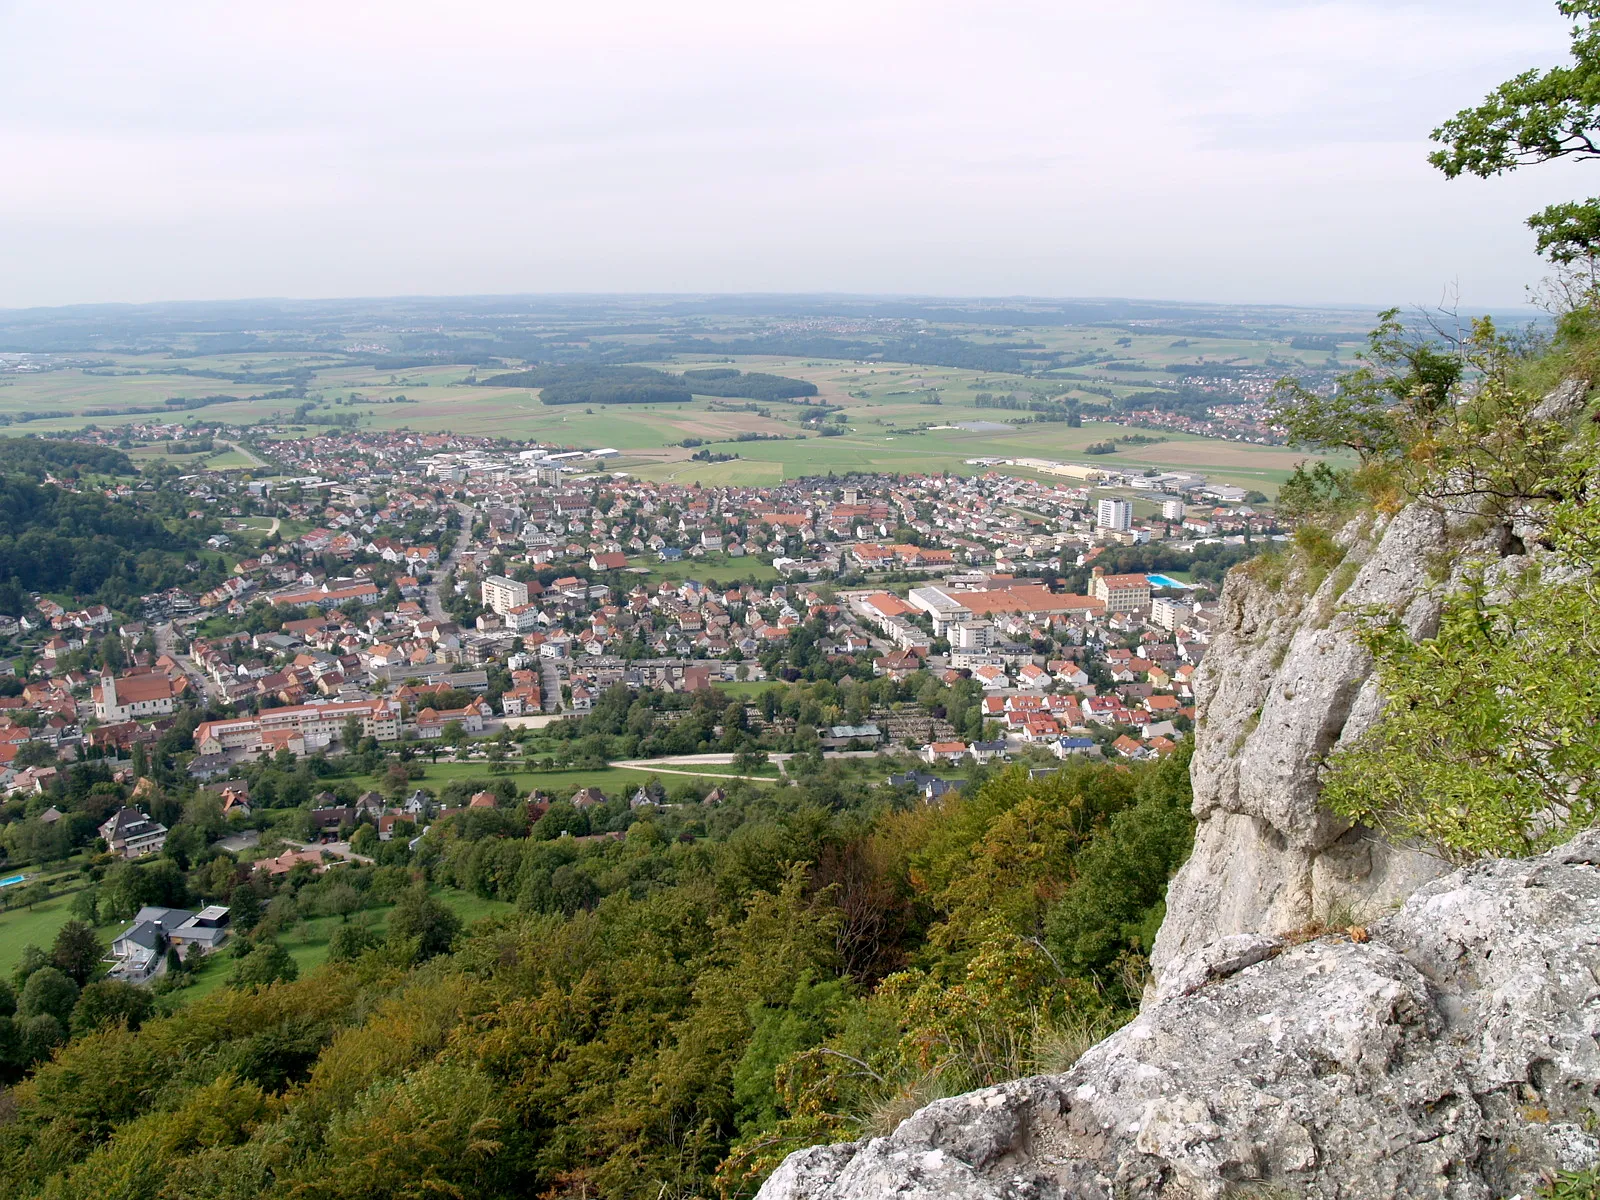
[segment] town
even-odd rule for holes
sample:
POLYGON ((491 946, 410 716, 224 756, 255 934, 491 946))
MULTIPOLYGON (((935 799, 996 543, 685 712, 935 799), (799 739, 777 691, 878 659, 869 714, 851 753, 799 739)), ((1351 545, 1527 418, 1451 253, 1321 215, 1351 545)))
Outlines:
POLYGON ((229 942, 231 899, 269 898, 279 880, 429 854, 429 833, 459 813, 491 809, 519 826, 574 840, 620 837, 644 813, 719 803, 733 789, 773 787, 831 767, 912 804, 936 801, 1011 763, 1045 777, 1067 759, 1142 762, 1173 754, 1194 727, 1193 677, 1211 639, 1223 571, 1283 537, 1276 515, 1243 489, 1175 471, 1134 474, 1042 459, 973 462, 974 475, 849 474, 754 487, 661 483, 606 469, 616 452, 407 431, 264 437, 259 430, 147 424, 72 439, 94 451, 204 437, 233 439, 260 467, 126 480, 51 474, 51 485, 138 506, 155 490, 212 532, 192 565, 198 581, 138 595, 125 609, 34 594, 21 616, 0 621, 16 667, 0 680, 1 847, 16 868, 3 884, 11 908, 51 894, 40 868, 81 851, 111 863, 224 861, 237 878, 210 906, 88 904, 88 916, 128 918, 109 944, 110 978, 149 985, 229 942))

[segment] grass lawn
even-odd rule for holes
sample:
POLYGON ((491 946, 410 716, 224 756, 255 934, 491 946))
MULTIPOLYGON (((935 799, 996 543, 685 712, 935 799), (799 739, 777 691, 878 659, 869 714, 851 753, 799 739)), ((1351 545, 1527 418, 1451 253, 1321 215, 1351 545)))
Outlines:
POLYGON ((757 697, 769 689, 786 689, 792 685, 782 680, 764 680, 766 681, 720 682, 711 685, 717 690, 722 692, 731 698, 748 698, 757 697))
MULTIPOLYGON (((0 976, 9 976, 21 958, 23 950, 31 944, 48 951, 59 929, 72 918, 70 907, 75 895, 75 891, 32 906, 0 913, 0 976)), ((104 943, 109 944, 113 936, 123 928, 124 922, 96 927, 96 933, 104 943)))
POLYGON ((731 764, 664 764, 664 769, 711 778, 745 778, 757 783, 764 779, 776 781, 781 775, 777 764, 768 763, 756 768, 752 771, 745 771, 731 764))
MULTIPOLYGON (((302 977, 327 961, 331 937, 343 920, 337 915, 302 920, 279 938, 281 943, 296 963, 302 977)), ((514 905, 507 902, 485 899, 472 893, 449 888, 433 888, 431 893, 468 925, 480 919, 513 911, 514 905)), ((201 998, 222 986, 230 973, 233 959, 225 953, 206 960, 197 972, 195 984, 175 995, 185 1003, 201 998)), ((370 922, 372 928, 381 933, 385 932, 392 905, 352 915, 352 920, 370 922)))
POLYGON ((214 454, 201 460, 205 469, 219 471, 237 469, 256 468, 256 462, 238 450, 230 448, 214 454))
POLYGON ((720 582, 754 580, 758 582, 769 582, 779 579, 778 572, 767 562, 755 557, 732 558, 720 553, 708 554, 702 558, 685 558, 676 562, 662 562, 652 555, 629 558, 629 566, 648 570, 648 583, 653 585, 665 581, 678 582, 690 578, 703 582, 720 582))
POLYGON ((73 897, 69 894, 26 907, 0 913, 0 974, 8 975, 20 959, 23 949, 30 944, 48 949, 61 926, 71 919, 70 907, 73 897))

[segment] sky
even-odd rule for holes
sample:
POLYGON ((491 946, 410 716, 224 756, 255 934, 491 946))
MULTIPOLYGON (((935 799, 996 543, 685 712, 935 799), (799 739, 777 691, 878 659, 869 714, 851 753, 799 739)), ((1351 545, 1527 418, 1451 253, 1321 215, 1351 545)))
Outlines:
POLYGON ((1523 220, 1545 204, 1594 192, 1600 165, 1553 164, 1488 181, 1446 179, 1426 163, 1429 130, 1515 72, 1563 60, 1568 30, 1550 0, 916 0, 653 0, 253 1, 0 0, 0 308, 104 301, 557 292, 815 292, 1131 297, 1243 303, 1432 304, 1453 293, 1468 307, 1519 305, 1543 273, 1523 220))

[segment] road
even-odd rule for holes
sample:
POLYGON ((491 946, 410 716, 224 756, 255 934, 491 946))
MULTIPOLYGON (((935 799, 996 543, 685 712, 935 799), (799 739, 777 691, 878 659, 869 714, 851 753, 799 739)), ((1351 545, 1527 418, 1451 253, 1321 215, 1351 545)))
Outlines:
MULTIPOLYGON (((654 773, 705 778, 739 778, 772 781, 772 776, 725 771, 710 772, 692 769, 698 763, 707 766, 731 766, 734 755, 730 753, 710 753, 698 755, 676 756, 667 758, 612 761, 607 766, 646 771, 654 773)), ((769 754, 769 760, 778 767, 780 776, 786 773, 786 762, 793 755, 785 753, 769 754)))
MULTIPOLYGON (((731 766, 736 756, 727 752, 711 752, 701 754, 670 756, 652 759, 621 760, 609 762, 607 766, 679 775, 697 775, 705 777, 714 777, 724 772, 709 773, 694 770, 695 765, 712 766, 731 766)), ((881 752, 876 750, 860 751, 824 751, 824 759, 881 758, 881 752)), ((795 754, 786 752, 777 752, 768 754, 768 760, 779 769, 780 776, 788 774, 787 763, 795 754)), ((771 776, 730 774, 726 776, 736 778, 771 779, 771 776)))
POLYGON ((540 656, 542 707, 546 713, 559 712, 561 704, 561 689, 562 683, 559 668, 555 660, 540 656))
POLYGON ((456 507, 461 523, 459 534, 450 552, 439 565, 425 591, 426 607, 430 617, 441 623, 450 620, 442 604, 441 593, 444 577, 452 571, 462 552, 470 540, 474 511, 470 506, 457 502, 456 507))
POLYGON ((154 626, 153 637, 158 655, 169 655, 180 667, 190 679, 191 686, 196 688, 212 702, 218 704, 226 703, 226 699, 220 687, 194 663, 188 655, 178 652, 176 648, 177 641, 173 622, 154 626))

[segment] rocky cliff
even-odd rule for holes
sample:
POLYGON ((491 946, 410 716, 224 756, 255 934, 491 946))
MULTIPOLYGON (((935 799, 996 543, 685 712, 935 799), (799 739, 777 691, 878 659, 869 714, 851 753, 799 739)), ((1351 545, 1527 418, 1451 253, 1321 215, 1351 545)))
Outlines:
MULTIPOLYGON (((1389 518, 1369 513, 1346 526, 1335 539, 1346 555, 1338 566, 1323 571, 1302 562, 1280 580, 1263 581, 1263 571, 1235 570, 1223 591, 1221 625, 1196 678, 1198 716, 1192 778, 1198 823, 1193 854, 1169 888, 1167 916, 1151 954, 1157 980, 1173 960, 1219 937, 1243 933, 1283 933, 1320 921, 1346 924, 1381 915, 1447 866, 1435 857, 1384 840, 1335 816, 1320 804, 1319 762, 1330 750, 1365 733, 1381 714, 1372 661, 1355 633, 1364 613, 1376 609, 1399 615, 1413 636, 1428 636, 1438 624, 1441 595, 1460 585, 1466 572, 1488 564, 1520 565, 1536 546, 1535 530, 1524 523, 1488 524, 1474 513, 1418 501, 1389 518)), ((1583 409, 1588 387, 1575 381, 1554 389, 1534 411, 1537 418, 1567 422, 1583 409)))
POLYGON ((1197 674, 1197 731, 1192 773, 1197 824, 1194 853, 1169 888, 1168 914, 1154 948, 1151 964, 1158 979, 1171 961, 1216 937, 1248 932, 1281 933, 1334 917, 1344 923, 1380 914, 1445 868, 1436 858, 1385 843, 1321 807, 1318 762, 1330 749, 1368 729, 1379 711, 1370 658, 1354 632, 1360 611, 1376 606, 1401 614, 1413 634, 1426 634, 1439 616, 1435 589, 1427 577, 1428 568, 1494 555, 1494 544, 1486 535, 1473 538, 1438 512, 1414 503, 1389 520, 1367 516, 1340 532, 1345 560, 1316 580, 1314 568, 1300 564, 1281 580, 1266 581, 1247 571, 1234 571, 1223 593, 1220 628, 1197 674))
POLYGON ((758 1200, 866 1200, 933 1196, 968 1200, 1171 1197, 1194 1200, 1231 1195, 1349 1198, 1434 1196, 1470 1200, 1531 1194, 1545 1171, 1580 1169, 1600 1159, 1600 834, 1592 833, 1538 859, 1483 862, 1423 885, 1397 911, 1365 928, 1298 942, 1245 933, 1169 958, 1161 989, 1134 1022, 1089 1051, 1067 1074, 1025 1080, 935 1103, 906 1121, 890 1137, 796 1153, 765 1183, 758 1200))

